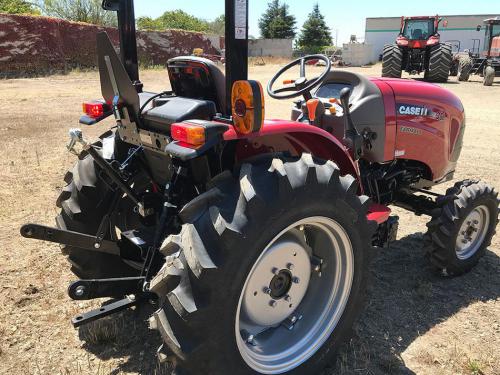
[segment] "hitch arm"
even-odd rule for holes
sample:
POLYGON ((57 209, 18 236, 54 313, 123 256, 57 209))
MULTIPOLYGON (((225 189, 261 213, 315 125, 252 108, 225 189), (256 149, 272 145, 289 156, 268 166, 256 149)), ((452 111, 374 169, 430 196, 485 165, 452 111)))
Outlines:
POLYGON ((122 254, 120 248, 115 242, 107 240, 102 240, 95 236, 90 235, 36 224, 26 224, 21 227, 20 233, 23 237, 28 238, 42 240, 80 248, 93 251, 119 256, 122 254))
POLYGON ((68 289, 68 294, 71 299, 76 300, 88 300, 98 298, 103 298, 108 297, 117 298, 132 294, 137 295, 145 292, 144 291, 145 277, 127 277, 123 278, 96 279, 80 280, 71 283, 68 289))

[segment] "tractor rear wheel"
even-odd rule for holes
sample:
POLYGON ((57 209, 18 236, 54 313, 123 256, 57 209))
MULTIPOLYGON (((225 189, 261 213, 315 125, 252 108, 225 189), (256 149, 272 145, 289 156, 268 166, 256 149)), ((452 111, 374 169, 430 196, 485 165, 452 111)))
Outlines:
POLYGON ((402 72, 403 55, 403 51, 395 44, 390 45, 385 45, 383 50, 382 63, 382 77, 397 78, 401 78, 402 72))
POLYGON ((489 245, 494 234, 498 220, 500 200, 498 198, 498 193, 489 185, 480 181, 465 180, 457 183, 446 191, 446 195, 437 202, 442 207, 433 216, 431 221, 427 224, 431 242, 428 253, 432 265, 438 269, 443 275, 455 276, 468 272, 476 265, 489 245))
MULTIPOLYGON (((64 179, 67 185, 63 189, 55 203, 62 210, 56 218, 56 223, 59 228, 97 236, 101 222, 109 209, 109 203, 117 192, 113 192, 110 188, 99 176, 99 168, 90 155, 82 153, 74 167, 66 173, 64 179)), ((72 272, 77 276, 84 279, 123 277, 128 276, 137 276, 139 272, 139 265, 132 263, 125 262, 119 257, 69 246, 64 246, 61 251, 66 255, 71 265, 72 272)), ((103 143, 106 149, 104 153, 106 158, 118 157, 120 140, 115 138, 115 133, 110 131, 100 136, 101 140, 93 145, 103 153, 103 143)), ((105 238, 110 240, 110 224, 105 227, 105 238)))
POLYGON ((424 77, 425 80, 431 82, 445 82, 447 81, 452 63, 452 47, 447 44, 440 44, 430 47, 428 65, 424 77))
POLYGON ((165 265, 151 282, 151 289, 160 295, 160 308, 151 319, 151 327, 160 330, 168 356, 173 354, 177 374, 279 374, 292 372, 296 374, 316 374, 327 365, 333 353, 349 335, 355 317, 359 314, 364 298, 372 238, 376 225, 366 219, 369 198, 357 195, 358 184, 352 176, 340 176, 338 167, 332 162, 321 163, 312 159, 311 154, 305 154, 298 160, 289 162, 279 159, 253 164, 243 164, 237 178, 226 172, 214 180, 212 189, 203 194, 184 207, 180 214, 185 223, 180 234, 168 236, 161 250, 167 256, 165 265), (172 291, 171 276, 178 277, 178 284, 172 291))
POLYGON ((461 56, 459 60, 458 69, 458 80, 461 81, 468 81, 470 76, 470 74, 472 67, 472 60, 470 56, 461 56))
POLYGON ((491 86, 493 83, 495 76, 495 70, 493 67, 489 66, 487 66, 484 71, 483 84, 485 86, 491 86))

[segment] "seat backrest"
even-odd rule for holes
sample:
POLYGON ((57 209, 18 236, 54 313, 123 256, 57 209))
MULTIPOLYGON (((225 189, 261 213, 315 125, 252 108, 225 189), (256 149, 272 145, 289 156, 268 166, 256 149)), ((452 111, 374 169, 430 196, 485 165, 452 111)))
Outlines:
POLYGON ((167 65, 170 81, 172 89, 177 96, 185 97, 194 99, 209 100, 213 101, 216 105, 218 112, 225 114, 226 108, 226 82, 224 73, 210 60, 205 58, 192 56, 180 56, 168 60, 167 65))
POLYGON ((416 40, 421 39, 423 35, 423 33, 422 29, 416 29, 414 30, 413 30, 412 34, 412 38, 416 40))

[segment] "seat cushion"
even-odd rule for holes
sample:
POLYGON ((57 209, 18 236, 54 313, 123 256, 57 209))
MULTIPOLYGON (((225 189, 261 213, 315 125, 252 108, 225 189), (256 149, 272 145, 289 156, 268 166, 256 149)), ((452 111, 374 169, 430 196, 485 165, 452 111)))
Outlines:
POLYGON ((186 98, 182 97, 170 97, 157 102, 160 103, 165 103, 154 107, 146 111, 143 115, 144 125, 152 130, 155 130, 163 132, 169 132, 171 123, 180 122, 186 120, 196 119, 203 120, 212 120, 216 113, 215 103, 211 101, 186 98))

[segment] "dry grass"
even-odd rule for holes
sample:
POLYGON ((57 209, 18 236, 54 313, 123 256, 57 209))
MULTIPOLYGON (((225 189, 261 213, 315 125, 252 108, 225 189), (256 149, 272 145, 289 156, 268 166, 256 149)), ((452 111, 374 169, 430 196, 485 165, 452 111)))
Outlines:
MULTIPOLYGON (((54 201, 63 185, 62 175, 76 160, 65 149, 68 128, 76 126, 82 100, 100 97, 97 72, 80 72, 64 76, 0 81, 0 151, 0 314, 0 374, 168 374, 168 365, 158 365, 155 352, 161 341, 156 333, 149 330, 146 320, 151 311, 142 309, 125 312, 118 318, 75 331, 68 320, 78 312, 94 307, 98 302, 71 302, 66 295, 67 282, 74 279, 57 245, 22 239, 18 234, 21 223, 38 222, 53 225, 56 212, 54 201)), ((495 237, 488 253, 473 272, 457 279, 443 279, 431 274, 423 255, 422 233, 427 219, 396 210, 401 218, 399 240, 389 248, 381 251, 372 267, 371 298, 354 332, 354 339, 342 350, 337 362, 329 373, 352 374, 500 374, 500 257, 500 237, 495 237)), ((458 166, 457 179, 481 177, 500 188, 500 158, 498 148, 500 141, 500 84, 485 88, 475 77, 472 82, 460 84, 450 82, 445 85, 463 100, 467 113, 467 128, 462 156, 458 166)), ((164 70, 145 71, 142 78, 148 90, 158 91, 168 87, 168 76, 164 70)), ((266 118, 288 118, 290 111, 290 102, 267 99, 266 118)), ((249 75, 265 84, 279 67, 268 62, 266 66, 252 66, 249 75)), ((88 137, 96 137, 111 125, 110 120, 97 126, 83 129, 88 137)), ((380 75, 378 66, 355 70, 364 74, 380 75)))

